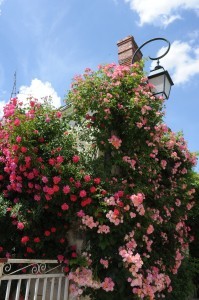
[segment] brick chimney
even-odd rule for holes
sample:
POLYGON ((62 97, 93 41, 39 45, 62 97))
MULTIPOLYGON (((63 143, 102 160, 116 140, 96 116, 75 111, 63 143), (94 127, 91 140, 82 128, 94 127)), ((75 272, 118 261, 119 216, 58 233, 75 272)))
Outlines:
MULTIPOLYGON (((118 60, 120 65, 124 65, 128 66, 132 64, 132 59, 133 55, 138 48, 138 46, 135 41, 133 36, 129 36, 117 42, 118 50, 118 60)), ((134 59, 134 61, 138 61, 141 60, 142 56, 141 50, 140 52, 139 50, 134 59)))

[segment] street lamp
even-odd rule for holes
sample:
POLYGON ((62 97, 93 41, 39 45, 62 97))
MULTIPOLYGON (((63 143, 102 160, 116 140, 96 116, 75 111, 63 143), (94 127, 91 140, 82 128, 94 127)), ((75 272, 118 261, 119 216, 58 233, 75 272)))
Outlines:
POLYGON ((159 63, 159 59, 163 58, 169 51, 170 49, 170 42, 167 40, 163 38, 154 38, 149 40, 140 46, 135 52, 132 59, 132 63, 134 63, 134 60, 138 51, 147 44, 154 41, 158 40, 162 40, 166 42, 168 45, 168 47, 164 54, 158 57, 154 58, 149 56, 150 60, 157 60, 157 64, 155 68, 154 69, 150 71, 150 73, 148 77, 148 82, 153 86, 151 90, 153 91, 154 96, 160 96, 164 98, 162 99, 168 99, 170 94, 171 86, 174 85, 174 84, 169 74, 159 63))

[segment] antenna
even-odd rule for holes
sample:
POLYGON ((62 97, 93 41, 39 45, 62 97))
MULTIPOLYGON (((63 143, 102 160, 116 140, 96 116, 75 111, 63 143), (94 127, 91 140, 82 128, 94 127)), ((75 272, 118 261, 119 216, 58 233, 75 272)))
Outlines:
POLYGON ((11 97, 9 98, 13 98, 16 97, 17 93, 16 88, 16 72, 15 70, 14 77, 14 81, 12 90, 11 97))

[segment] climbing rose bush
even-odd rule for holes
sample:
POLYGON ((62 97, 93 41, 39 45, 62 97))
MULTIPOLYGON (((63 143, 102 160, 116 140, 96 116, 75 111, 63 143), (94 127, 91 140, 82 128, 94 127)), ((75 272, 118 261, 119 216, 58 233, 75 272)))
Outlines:
POLYGON ((85 209, 80 217, 82 229, 86 231, 86 244, 85 248, 88 262, 87 271, 92 270, 93 287, 85 282, 87 277, 85 268, 78 268, 70 274, 81 293, 90 294, 92 299, 148 299, 167 298, 172 291, 172 279, 176 276, 182 260, 188 255, 188 244, 193 238, 190 233, 190 229, 187 223, 187 214, 194 204, 194 191, 191 168, 196 164, 196 158, 188 151, 186 143, 182 135, 173 133, 163 121, 164 111, 163 99, 154 97, 151 92, 151 88, 142 70, 142 65, 136 63, 132 67, 120 66, 113 64, 99 67, 98 72, 87 69, 83 75, 75 78, 66 101, 73 105, 74 113, 72 117, 76 124, 80 140, 88 142, 83 146, 87 149, 88 165, 96 176, 101 178, 104 196, 85 209), (101 282, 101 289, 95 286, 95 280, 101 282), (80 275, 85 273, 83 284, 80 275))
POLYGON ((20 258, 25 257, 34 258, 55 258, 60 255, 67 254, 71 259, 75 258, 76 248, 67 241, 67 232, 70 228, 70 223, 78 220, 77 211, 91 203, 98 193, 98 185, 93 177, 87 173, 81 161, 83 161, 82 154, 78 154, 76 143, 76 138, 61 111, 54 110, 48 103, 41 104, 36 99, 29 99, 29 103, 25 106, 16 99, 12 99, 4 108, 4 115, 1 122, 0 143, 0 185, 1 195, 0 202, 0 221, 1 225, 0 234, 0 252, 1 256, 13 257, 20 258), (73 252, 70 247, 70 246, 73 246, 73 252))
POLYGON ((62 263, 71 283, 70 292, 78 297, 82 295, 90 295, 92 300, 129 299, 146 299, 167 298, 168 293, 172 293, 172 279, 176 276, 182 260, 188 254, 188 245, 192 238, 187 222, 188 211, 194 206, 194 189, 192 185, 192 168, 196 162, 195 156, 190 153, 182 135, 173 133, 163 122, 163 114, 164 104, 162 99, 153 96, 146 78, 143 73, 141 64, 136 63, 130 67, 119 66, 114 64, 99 67, 98 72, 87 69, 83 75, 75 78, 66 99, 73 109, 73 114, 54 110, 48 103, 42 104, 32 98, 26 108, 15 98, 4 108, 4 116, 1 123, 0 148, 0 170, 1 208, 0 229, 1 241, 0 246, 1 256, 56 258, 62 263), (70 235, 72 231, 77 239, 71 243, 70 235), (81 238, 83 242, 80 250, 79 243, 81 238))

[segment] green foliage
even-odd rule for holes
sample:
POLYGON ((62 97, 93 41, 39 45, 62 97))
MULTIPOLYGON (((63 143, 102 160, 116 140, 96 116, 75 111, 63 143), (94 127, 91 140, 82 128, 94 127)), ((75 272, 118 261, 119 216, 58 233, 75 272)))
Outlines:
POLYGON ((183 260, 182 264, 179 269, 178 274, 178 275, 173 277, 172 280, 173 292, 169 294, 167 294, 166 299, 171 300, 186 300, 196 296, 197 289, 195 279, 198 278, 199 274, 199 261, 195 259, 190 259, 192 258, 188 257, 183 260))

